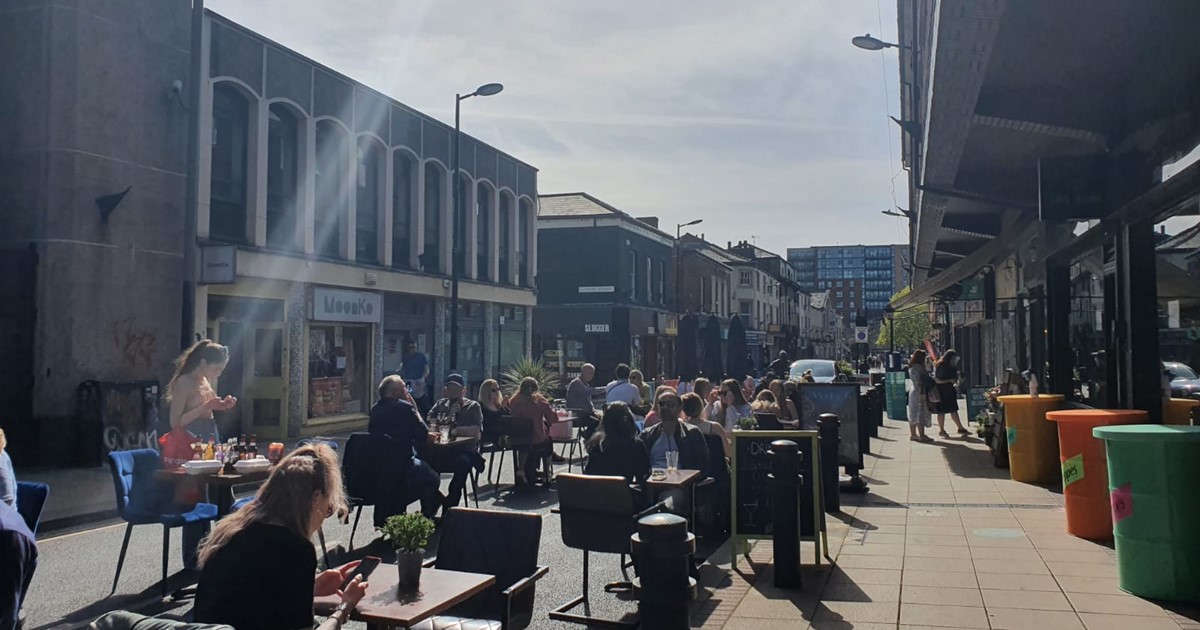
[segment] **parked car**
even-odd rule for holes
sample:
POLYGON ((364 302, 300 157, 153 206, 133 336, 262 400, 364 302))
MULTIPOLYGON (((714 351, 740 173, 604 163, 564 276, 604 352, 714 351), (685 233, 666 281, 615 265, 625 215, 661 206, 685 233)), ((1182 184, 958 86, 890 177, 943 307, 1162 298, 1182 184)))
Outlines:
POLYGON ((836 381, 839 375, 837 372, 836 362, 831 360, 819 360, 811 359, 809 360, 799 360, 792 363, 789 369, 788 379, 795 382, 799 382, 803 373, 807 370, 811 370, 815 381, 819 383, 827 383, 836 381))
POLYGON ((1200 398, 1200 378, 1194 370, 1185 364, 1177 362, 1163 362, 1163 370, 1171 375, 1170 385, 1172 398, 1200 398))

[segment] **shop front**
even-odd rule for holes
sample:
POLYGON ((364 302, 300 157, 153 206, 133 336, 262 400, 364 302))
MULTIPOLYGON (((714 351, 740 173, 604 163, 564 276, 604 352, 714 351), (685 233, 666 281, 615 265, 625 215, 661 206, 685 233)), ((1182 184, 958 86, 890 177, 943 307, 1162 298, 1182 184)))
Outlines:
POLYGON ((383 341, 382 348, 383 355, 382 366, 385 374, 398 373, 401 367, 404 350, 408 342, 415 344, 418 351, 430 358, 433 348, 436 298, 431 296, 389 292, 384 295, 383 341))
POLYGON ((319 431, 333 424, 365 424, 378 374, 374 374, 375 345, 383 320, 383 298, 381 294, 312 286, 310 296, 310 313, 305 329, 306 368, 305 373, 306 411, 304 433, 319 431))

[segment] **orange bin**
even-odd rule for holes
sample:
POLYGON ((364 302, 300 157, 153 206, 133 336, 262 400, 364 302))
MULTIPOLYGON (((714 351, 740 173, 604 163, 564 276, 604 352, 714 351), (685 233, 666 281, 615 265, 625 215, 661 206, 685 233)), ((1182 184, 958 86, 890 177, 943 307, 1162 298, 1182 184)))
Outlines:
POLYGON ((1060 458, 1068 533, 1089 540, 1112 540, 1113 528, 1105 446, 1103 440, 1093 437, 1093 429, 1102 426, 1146 423, 1148 413, 1137 410, 1074 409, 1046 412, 1046 419, 1057 423, 1060 448, 1060 458))
POLYGON ((1171 398, 1163 401, 1163 424, 1170 425, 1192 425, 1191 415, 1193 407, 1200 405, 1200 401, 1191 399, 1171 398))
POLYGON ((1046 413, 1058 409, 1064 399, 1063 395, 1043 394, 1035 398, 1030 395, 1013 395, 1001 396, 997 399, 1003 404, 1008 446, 1010 476, 1013 481, 1048 484, 1056 482, 1060 477, 1058 437, 1054 427, 1046 422, 1046 413))

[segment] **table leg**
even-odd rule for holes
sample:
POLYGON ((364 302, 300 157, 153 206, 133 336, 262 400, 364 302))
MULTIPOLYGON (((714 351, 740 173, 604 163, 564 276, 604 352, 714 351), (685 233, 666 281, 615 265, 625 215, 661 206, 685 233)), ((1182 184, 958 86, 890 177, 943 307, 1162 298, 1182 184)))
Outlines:
POLYGON ((232 510, 233 496, 232 488, 215 485, 208 485, 208 494, 210 499, 217 507, 217 513, 218 519, 222 518, 230 514, 232 510))

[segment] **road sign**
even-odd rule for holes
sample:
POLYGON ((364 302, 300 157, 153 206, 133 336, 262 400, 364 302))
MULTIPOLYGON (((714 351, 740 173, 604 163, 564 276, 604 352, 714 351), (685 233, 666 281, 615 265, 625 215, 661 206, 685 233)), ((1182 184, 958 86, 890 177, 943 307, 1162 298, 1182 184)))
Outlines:
POLYGON ((860 343, 867 343, 869 335, 868 327, 864 326, 859 326, 855 328, 855 342, 860 343))

